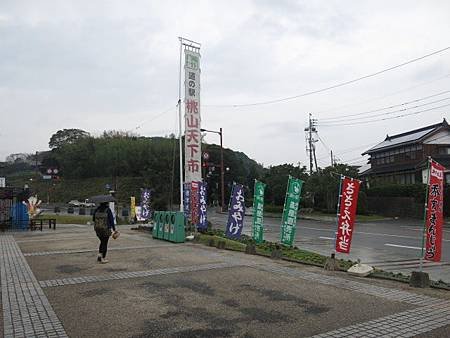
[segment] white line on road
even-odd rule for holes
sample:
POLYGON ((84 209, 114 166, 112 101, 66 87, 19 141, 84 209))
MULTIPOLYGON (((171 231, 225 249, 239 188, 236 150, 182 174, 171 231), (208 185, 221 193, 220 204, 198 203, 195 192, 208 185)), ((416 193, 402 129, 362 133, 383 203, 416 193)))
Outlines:
POLYGON ((319 236, 319 239, 336 240, 334 239, 336 238, 328 237, 319 236))
POLYGON ((385 246, 395 247, 404 248, 411 249, 419 250, 423 249, 419 247, 407 246, 401 245, 391 244, 387 243, 389 244, 385 244, 385 246))
MULTIPOLYGON (((361 234, 365 235, 382 236, 391 237, 400 238, 417 239, 417 236, 393 235, 395 234, 374 233, 370 232, 358 232, 357 230, 353 233, 356 235, 361 235, 361 234)), ((309 227, 299 227, 300 230, 302 228, 312 230, 329 232, 333 230, 331 229, 324 229, 309 227)), ((446 239, 443 239, 443 242, 450 242, 450 240, 446 239)))
POLYGON ((422 230, 424 229, 419 227, 405 226, 401 226, 399 227, 411 230, 418 231, 422 230))
MULTIPOLYGON (((420 227, 403 226, 401 226, 401 227, 403 228, 415 231, 423 231, 423 226, 422 228, 420 227)), ((443 232, 450 233, 450 230, 443 229, 443 232)))

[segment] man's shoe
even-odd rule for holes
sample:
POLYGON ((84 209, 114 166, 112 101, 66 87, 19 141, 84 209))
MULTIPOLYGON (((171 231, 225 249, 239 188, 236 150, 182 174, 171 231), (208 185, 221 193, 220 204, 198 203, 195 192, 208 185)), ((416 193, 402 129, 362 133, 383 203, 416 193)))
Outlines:
POLYGON ((97 258, 97 262, 99 262, 99 264, 102 260, 102 254, 98 254, 97 258))
POLYGON ((101 261, 102 264, 105 264, 109 262, 106 258, 102 258, 101 261))

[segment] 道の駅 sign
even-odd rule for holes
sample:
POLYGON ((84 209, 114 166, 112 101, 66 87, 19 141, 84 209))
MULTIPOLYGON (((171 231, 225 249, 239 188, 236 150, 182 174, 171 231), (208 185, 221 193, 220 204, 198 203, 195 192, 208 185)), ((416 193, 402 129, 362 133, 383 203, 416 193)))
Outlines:
POLYGON ((202 181, 201 164, 201 134, 200 130, 201 126, 200 103, 200 54, 198 53, 198 49, 191 50, 185 49, 185 182, 202 181))

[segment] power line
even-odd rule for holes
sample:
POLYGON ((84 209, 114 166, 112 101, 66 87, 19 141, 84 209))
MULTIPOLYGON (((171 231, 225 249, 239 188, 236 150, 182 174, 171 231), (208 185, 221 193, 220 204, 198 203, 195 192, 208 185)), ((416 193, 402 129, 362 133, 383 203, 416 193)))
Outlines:
POLYGON ((131 132, 139 129, 145 124, 153 121, 162 116, 174 108, 172 105, 171 107, 153 116, 148 119, 145 120, 135 127, 127 131, 127 132, 131 132))
POLYGON ((360 162, 367 161, 367 158, 364 158, 361 156, 353 158, 347 160, 343 160, 341 161, 347 163, 360 162))
POLYGON ((424 97, 410 101, 401 103, 399 104, 393 105, 386 107, 371 110, 354 114, 342 115, 338 117, 323 118, 321 121, 325 121, 341 119, 347 117, 357 116, 369 114, 375 112, 381 111, 407 105, 413 103, 422 101, 427 99, 445 94, 450 92, 450 90, 448 90, 442 92, 424 97))
POLYGON ((375 114, 370 116, 363 117, 359 117, 334 121, 326 122, 320 125, 325 125, 337 123, 344 122, 354 121, 367 119, 386 115, 390 115, 396 113, 405 111, 418 108, 432 104, 441 102, 450 99, 450 97, 449 97, 438 100, 437 100, 419 105, 414 106, 412 107, 408 107, 401 109, 396 110, 389 112, 379 114, 375 114))
POLYGON ((445 107, 450 106, 450 104, 446 104, 437 107, 433 107, 428 109, 410 113, 400 115, 396 116, 379 119, 369 121, 357 122, 345 124, 332 124, 320 125, 325 127, 336 126, 350 126, 364 124, 382 121, 387 120, 395 119, 418 114, 429 111, 445 107))
POLYGON ((318 133, 317 136, 319 140, 325 148, 329 151, 331 151, 331 148, 328 147, 319 135, 318 133))
POLYGON ((450 77, 450 73, 446 75, 433 79, 430 81, 424 82, 414 86, 408 87, 404 89, 397 91, 389 93, 385 95, 362 101, 344 105, 326 109, 316 112, 320 115, 322 113, 339 110, 341 109, 368 103, 375 101, 381 100, 388 97, 397 95, 397 94, 405 92, 419 87, 427 85, 446 78, 450 77))
MULTIPOLYGON (((379 143, 380 142, 372 142, 372 143, 361 145, 357 147, 347 148, 339 150, 335 153, 333 154, 336 155, 338 157, 344 154, 346 154, 354 151, 360 149, 368 147, 373 146, 379 143)), ((329 157, 329 155, 324 156, 317 159, 319 160, 322 160, 329 157)))
POLYGON ((421 60, 426 58, 446 51, 450 49, 450 46, 444 48, 422 56, 402 63, 397 65, 386 68, 382 70, 347 81, 336 84, 331 86, 316 90, 309 91, 304 93, 288 97, 270 100, 251 103, 241 104, 230 104, 210 105, 207 106, 211 107, 241 107, 252 106, 265 105, 282 102, 288 101, 302 97, 311 95, 323 92, 340 87, 354 83, 358 81, 379 75, 384 73, 404 66, 421 60))

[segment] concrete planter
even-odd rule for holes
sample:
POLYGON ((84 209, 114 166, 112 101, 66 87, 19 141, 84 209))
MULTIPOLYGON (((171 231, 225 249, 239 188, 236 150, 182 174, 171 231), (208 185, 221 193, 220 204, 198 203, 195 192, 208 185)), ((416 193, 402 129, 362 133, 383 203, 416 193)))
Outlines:
POLYGON ((410 282, 409 285, 413 287, 423 288, 427 288, 430 287, 430 283, 429 274, 424 272, 414 271, 413 271, 410 278, 410 282))
POLYGON ((245 253, 247 254, 251 254, 255 255, 256 253, 256 248, 254 244, 251 243, 246 245, 245 253))

